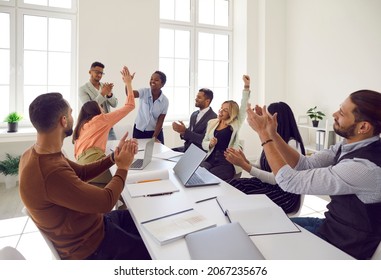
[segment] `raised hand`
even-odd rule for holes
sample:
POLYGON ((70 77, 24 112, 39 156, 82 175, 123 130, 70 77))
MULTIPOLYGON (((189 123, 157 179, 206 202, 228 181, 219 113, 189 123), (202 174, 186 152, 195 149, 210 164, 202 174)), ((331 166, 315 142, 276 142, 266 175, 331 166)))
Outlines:
POLYGON ((135 73, 131 74, 127 66, 124 66, 122 70, 120 72, 122 75, 122 80, 123 80, 125 84, 131 84, 132 81, 134 77, 135 73))
POLYGON ((247 75, 243 75, 242 80, 243 78, 244 86, 245 88, 249 88, 250 86, 250 77, 247 75))
POLYGON ((255 111, 251 108, 251 104, 249 102, 248 105, 246 112, 247 112, 247 121, 251 128, 259 134, 259 136, 266 134, 266 135, 271 136, 275 135, 277 132, 277 114, 276 112, 273 116, 267 111, 266 106, 263 106, 263 108, 261 108, 261 115, 260 115, 255 111))
POLYGON ((264 115, 263 114, 262 108, 258 105, 256 105, 254 109, 255 113, 259 115, 260 116, 264 115))

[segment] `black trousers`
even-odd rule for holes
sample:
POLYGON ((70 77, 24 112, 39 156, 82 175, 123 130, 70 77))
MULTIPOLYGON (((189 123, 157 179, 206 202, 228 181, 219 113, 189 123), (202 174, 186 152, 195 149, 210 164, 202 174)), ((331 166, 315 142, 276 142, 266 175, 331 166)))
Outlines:
POLYGON ((200 165, 216 176, 225 181, 229 181, 233 178, 235 174, 235 170, 234 165, 233 165, 226 160, 224 155, 224 151, 218 150, 214 150, 210 156, 203 162, 200 165))
POLYGON ((300 195, 292 193, 286 192, 277 185, 273 185, 263 182, 259 179, 255 177, 250 178, 246 178, 234 179, 228 182, 231 185, 240 190, 246 194, 265 194, 275 203, 283 209, 285 213, 289 213, 293 212, 300 207, 300 195))
POLYGON ((100 245, 94 253, 87 258, 89 260, 147 260, 151 258, 144 244, 128 210, 115 210, 104 215, 105 234, 104 238, 100 245))

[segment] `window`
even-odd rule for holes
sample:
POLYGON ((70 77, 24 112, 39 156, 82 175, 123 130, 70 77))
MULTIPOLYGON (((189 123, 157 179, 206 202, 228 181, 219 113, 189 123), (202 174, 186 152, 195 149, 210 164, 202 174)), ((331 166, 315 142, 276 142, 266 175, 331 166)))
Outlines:
POLYGON ((43 93, 55 91, 63 94, 64 98, 70 102, 75 100, 74 92, 75 80, 76 10, 76 2, 72 0, 38 0, 8 1, 0 0, 0 94, 2 101, 0 107, 0 121, 8 114, 14 110, 24 115, 24 124, 29 124, 29 117, 28 113, 29 105, 34 98, 43 93))
POLYGON ((224 100, 229 99, 231 60, 231 36, 232 32, 231 21, 231 1, 227 0, 160 0, 160 17, 161 21, 160 36, 159 65, 161 70, 167 75, 167 82, 165 88, 165 93, 170 102, 167 120, 187 119, 194 110, 194 100, 199 88, 209 88, 215 93, 212 105, 216 112, 224 100))

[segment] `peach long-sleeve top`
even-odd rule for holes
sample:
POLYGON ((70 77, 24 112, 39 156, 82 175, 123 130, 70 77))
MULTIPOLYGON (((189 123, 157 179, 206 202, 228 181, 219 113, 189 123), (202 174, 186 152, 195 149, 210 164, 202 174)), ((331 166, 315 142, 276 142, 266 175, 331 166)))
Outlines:
POLYGON ((118 122, 130 112, 135 108, 135 102, 133 94, 129 94, 126 98, 124 106, 112 112, 108 113, 103 113, 92 118, 89 122, 85 123, 80 131, 79 138, 75 141, 74 150, 74 154, 76 159, 85 151, 90 148, 95 147, 102 149, 105 152, 108 135, 110 129, 118 122))

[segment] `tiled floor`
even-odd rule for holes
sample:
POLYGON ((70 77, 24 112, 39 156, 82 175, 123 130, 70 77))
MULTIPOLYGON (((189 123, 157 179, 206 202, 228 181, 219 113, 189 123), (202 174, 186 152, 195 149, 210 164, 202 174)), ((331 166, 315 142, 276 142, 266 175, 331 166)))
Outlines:
MULTIPOLYGON (((15 218, 0 220, 0 248, 7 246, 11 246, 17 248, 24 256, 28 260, 52 260, 52 255, 42 236, 29 217, 24 216, 15 218)), ((327 201, 319 197, 315 196, 305 195, 304 202, 301 212, 299 216, 323 217, 324 211, 325 213, 327 201)))

